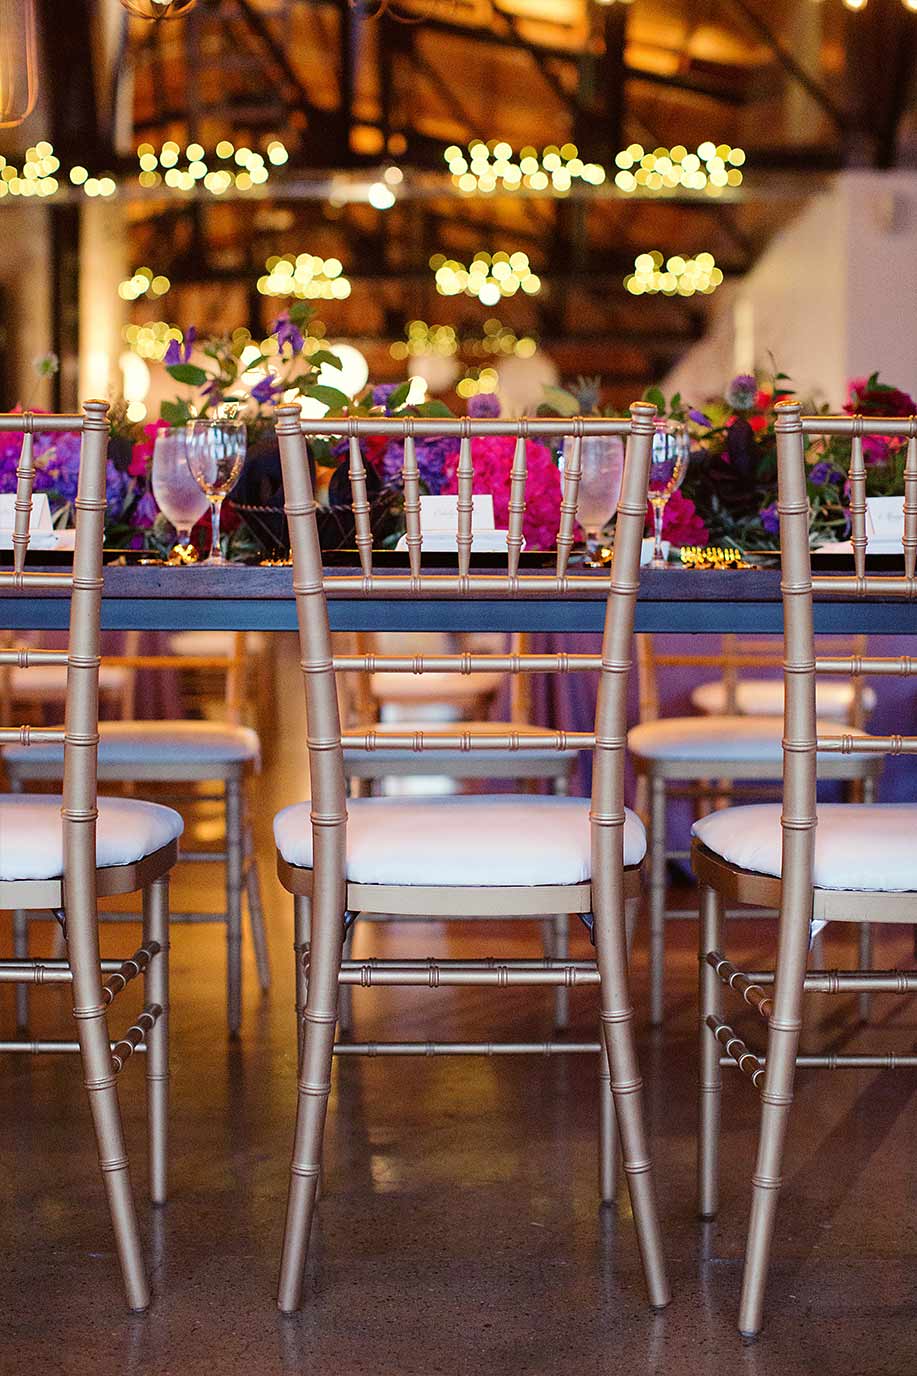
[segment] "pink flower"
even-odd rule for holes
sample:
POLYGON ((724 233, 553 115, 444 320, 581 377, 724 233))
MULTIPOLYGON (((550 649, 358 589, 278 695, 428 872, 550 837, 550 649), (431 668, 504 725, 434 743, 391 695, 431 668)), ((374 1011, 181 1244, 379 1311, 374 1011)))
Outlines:
MULTIPOLYGON (((530 440, 526 445, 527 468, 526 501, 523 530, 527 548, 531 550, 551 549, 556 543, 561 495, 560 474, 550 452, 544 445, 530 440)), ((511 471, 515 444, 513 436, 489 436, 472 439, 472 457, 474 469, 473 492, 493 494, 495 525, 500 529, 507 529, 511 471)), ((445 456, 443 494, 457 493, 458 452, 445 456)))
MULTIPOLYGON (((664 509, 663 524, 663 538, 669 541, 674 547, 689 546, 706 546, 709 542, 709 533, 703 520, 697 512, 694 502, 676 489, 670 497, 664 509)), ((652 505, 648 503, 647 520, 652 521, 652 505)))
POLYGON ((135 443, 132 448, 132 455, 128 471, 131 476, 146 476, 152 458, 156 436, 162 431, 170 428, 167 422, 161 419, 146 424, 143 428, 146 440, 135 443))

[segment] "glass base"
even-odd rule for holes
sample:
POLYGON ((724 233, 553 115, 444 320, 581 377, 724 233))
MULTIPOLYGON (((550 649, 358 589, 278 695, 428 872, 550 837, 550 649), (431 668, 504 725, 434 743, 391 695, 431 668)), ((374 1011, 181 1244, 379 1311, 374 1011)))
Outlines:
POLYGON ((205 559, 199 562, 205 565, 229 565, 232 561, 228 559, 221 553, 219 554, 210 554, 205 559))

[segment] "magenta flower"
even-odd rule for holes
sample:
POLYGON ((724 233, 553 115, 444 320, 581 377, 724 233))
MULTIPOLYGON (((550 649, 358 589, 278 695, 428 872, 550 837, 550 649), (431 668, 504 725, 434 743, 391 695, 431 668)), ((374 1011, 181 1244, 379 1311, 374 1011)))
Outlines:
MULTIPOLYGON (((526 501, 523 530, 527 548, 531 550, 551 549, 556 543, 560 515, 561 481, 559 472, 550 451, 542 444, 531 440, 526 443, 527 472, 526 501)), ((493 494, 495 523, 498 528, 507 528, 511 470, 516 440, 511 436, 489 436, 472 439, 472 456, 474 471, 473 492, 493 494)), ((457 492, 458 449, 446 457, 443 492, 449 494, 457 492)))

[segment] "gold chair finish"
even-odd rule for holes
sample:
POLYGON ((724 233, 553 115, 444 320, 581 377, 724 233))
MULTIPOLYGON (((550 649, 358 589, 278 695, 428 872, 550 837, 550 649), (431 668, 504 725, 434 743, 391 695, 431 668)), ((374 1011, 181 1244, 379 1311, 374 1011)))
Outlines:
MULTIPOLYGON (((637 402, 629 420, 432 421, 379 419, 302 423, 297 407, 279 407, 277 424, 294 563, 294 580, 306 701, 311 786, 312 865, 305 869, 279 859, 279 877, 295 897, 298 999, 304 1003, 298 1109, 278 1299, 283 1312, 298 1308, 321 1166, 321 1149, 330 1085, 340 983, 570 984, 599 981, 602 1036, 650 1302, 660 1308, 669 1300, 636 1053, 628 981, 625 900, 636 893, 639 867, 625 871, 623 784, 626 688, 630 667, 654 407, 637 402), (341 733, 335 670, 369 668, 360 656, 334 664, 326 601, 341 586, 372 596, 461 598, 472 593, 510 599, 567 596, 595 577, 568 573, 579 484, 581 443, 586 433, 628 436, 628 455, 618 512, 615 560, 610 574, 595 732, 505 731, 482 735, 457 724, 453 732, 380 734, 373 729, 341 733), (344 750, 526 751, 547 746, 563 751, 593 748, 595 763, 591 810, 591 880, 579 884, 512 886, 440 886, 347 882, 347 814, 344 750), (345 915, 362 912, 453 916, 592 913, 597 963, 572 962, 348 962, 342 967, 345 915), (350 439, 351 480, 360 574, 324 577, 303 434, 339 432, 343 425, 350 439), (570 434, 576 437, 565 474, 554 574, 525 574, 519 568, 525 498, 526 436, 570 434), (374 573, 360 434, 388 433, 405 438, 404 479, 409 573, 374 573), (423 572, 414 435, 459 435, 456 574, 423 572), (510 498, 506 573, 471 573, 473 434, 516 435, 510 498)), ((516 674, 533 670, 571 672, 594 665, 595 656, 458 656, 437 657, 435 668, 456 674, 489 667, 516 674)), ((423 656, 389 660, 386 667, 398 672, 424 672, 423 656)), ((411 1054, 420 1048, 403 1043, 372 1047, 374 1054, 411 1054)), ((461 1044, 437 1044, 437 1052, 479 1050, 461 1044)))
POLYGON ((47 879, 0 879, 0 908, 52 909, 65 931, 66 960, 44 961, 17 958, 0 960, 0 984, 70 983, 77 1038, 72 1041, 3 1041, 0 1052, 79 1052, 128 1305, 137 1312, 149 1306, 150 1290, 142 1255, 117 1091, 117 1076, 135 1052, 146 1052, 151 1197, 154 1203, 165 1203, 167 1192, 168 998, 168 875, 179 853, 176 839, 134 863, 96 869, 99 646, 108 427, 108 404, 89 400, 80 416, 0 415, 0 431, 24 435, 17 475, 12 571, 0 569, 0 584, 29 598, 42 588, 71 588, 68 648, 65 652, 29 648, 0 650, 0 663, 26 669, 32 665, 65 665, 67 670, 65 728, 0 727, 0 743, 60 742, 64 756, 62 808, 63 873, 47 879), (28 571, 26 567, 33 478, 33 432, 80 431, 82 436, 76 514, 73 572, 28 571), (124 962, 100 959, 97 897, 139 891, 143 893, 143 938, 138 950, 124 962), (144 1008, 119 1040, 110 1042, 107 1010, 124 988, 140 974, 144 982, 144 1008))
MULTIPOLYGON (((848 733, 823 737, 816 727, 816 674, 908 675, 917 672, 917 663, 908 657, 817 656, 813 620, 813 596, 837 594, 913 598, 917 593, 917 418, 803 417, 799 403, 783 402, 776 407, 784 637, 785 690, 782 831, 782 862, 770 873, 753 872, 728 861, 695 837, 692 859, 701 887, 699 1213, 712 1218, 718 1206, 718 1146, 722 1065, 735 1064, 761 1093, 761 1118, 739 1319, 740 1332, 752 1340, 762 1327, 764 1297, 797 1064, 824 1068, 917 1066, 915 1056, 798 1055, 804 992, 917 992, 917 975, 899 971, 806 971, 811 921, 913 923, 917 917, 917 893, 815 886, 817 764, 819 756, 877 758, 887 754, 917 754, 917 736, 871 737, 848 733), (847 435, 851 440, 851 514, 854 575, 812 577, 809 541, 805 457, 806 436, 847 435), (866 572, 865 473, 862 436, 906 437, 904 576, 872 576, 866 572), (780 908, 775 973, 742 972, 724 954, 723 901, 780 908), (724 986, 738 993, 767 1025, 767 1052, 763 1060, 738 1037, 724 1016, 720 1002, 724 986)), ((735 822, 741 826, 743 809, 735 809, 735 822)))

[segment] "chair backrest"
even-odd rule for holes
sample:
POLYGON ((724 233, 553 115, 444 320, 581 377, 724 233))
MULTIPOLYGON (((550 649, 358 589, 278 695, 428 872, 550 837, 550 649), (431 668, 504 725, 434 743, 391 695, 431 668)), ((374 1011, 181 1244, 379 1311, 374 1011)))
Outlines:
POLYGON ((96 897, 96 849, 99 656, 108 433, 108 405, 100 401, 87 401, 81 415, 34 415, 30 413, 0 415, 0 432, 23 435, 17 474, 12 570, 0 568, 0 586, 22 594, 25 602, 44 589, 70 589, 69 637, 66 651, 17 648, 0 650, 0 662, 25 668, 37 664, 66 665, 67 675, 65 728, 0 727, 0 745, 63 741, 64 757, 62 824, 68 947, 73 968, 75 1008, 95 1007, 100 1000, 96 897), (34 474, 34 433, 81 433, 81 454, 75 510, 75 541, 72 572, 26 568, 34 474))
POLYGON ((136 701, 136 675, 138 671, 155 671, 188 674, 214 674, 220 679, 224 721, 236 725, 241 724, 246 700, 248 669, 248 633, 189 633, 187 653, 172 649, 161 652, 143 653, 140 632, 127 632, 124 653, 116 655, 105 655, 105 666, 121 667, 128 671, 121 707, 121 719, 129 719, 134 716, 136 701))
POLYGON ((332 901, 343 903, 346 807, 342 749, 457 750, 594 749, 592 806, 593 874, 608 884, 621 863, 624 818, 623 776, 626 735, 626 691, 630 667, 655 407, 635 402, 629 420, 590 419, 444 420, 379 418, 304 422, 297 407, 278 407, 277 428, 294 567, 293 578, 305 686, 316 874, 324 864, 332 901), (368 598, 457 599, 472 596, 511 601, 562 597, 602 587, 606 608, 602 655, 547 654, 359 655, 333 657, 327 601, 340 589, 368 598), (506 673, 600 671, 595 732, 474 733, 457 724, 455 733, 387 733, 381 738, 372 728, 341 734, 335 673, 379 670, 406 673, 501 671, 506 673), (583 437, 613 434, 627 439, 624 473, 617 513, 614 559, 609 574, 570 575, 567 570, 576 514, 583 437), (348 436, 359 574, 324 574, 305 435, 343 433, 348 436), (456 573, 423 569, 415 435, 453 435, 459 438, 456 573), (570 458, 565 465, 556 560, 553 571, 519 572, 526 497, 526 441, 534 436, 573 436, 570 458), (384 434, 404 441, 404 483, 409 573, 375 571, 361 435, 384 434), (514 436, 508 535, 504 570, 473 572, 470 559, 472 537, 473 436, 514 436))
POLYGON ((917 417, 804 416, 798 402, 781 402, 776 406, 776 420, 784 641, 784 787, 783 820, 784 885, 799 895, 811 891, 814 849, 817 752, 876 755, 917 754, 917 736, 816 735, 815 673, 852 676, 910 675, 917 672, 917 662, 906 656, 884 658, 860 655, 817 656, 812 602, 816 596, 897 597, 912 599, 917 595, 917 417), (854 575, 812 575, 806 474, 806 440, 834 436, 850 437, 850 512, 854 575), (869 435, 906 442, 905 495, 902 538, 904 574, 867 575, 866 477, 862 437, 869 435))

